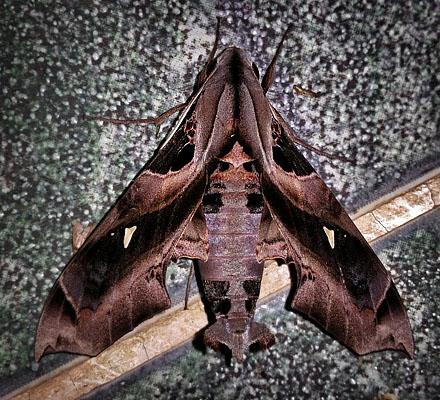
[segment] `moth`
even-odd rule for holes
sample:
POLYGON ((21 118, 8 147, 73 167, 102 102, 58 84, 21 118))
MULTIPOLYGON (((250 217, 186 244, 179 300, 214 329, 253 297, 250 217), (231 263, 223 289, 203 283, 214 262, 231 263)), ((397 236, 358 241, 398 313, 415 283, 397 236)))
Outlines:
MULTIPOLYGON (((230 46, 215 58, 219 34, 218 23, 216 40, 205 68, 199 76, 193 94, 184 105, 176 107, 158 118, 132 121, 95 118, 117 123, 146 122, 160 123, 173 112, 182 110, 176 124, 149 161, 71 259, 57 280, 44 306, 36 333, 35 356, 37 362, 45 354, 63 352, 96 355, 143 321, 170 307, 171 303, 165 284, 167 265, 181 258, 192 259, 199 269, 204 295, 217 319, 204 333, 204 343, 215 350, 226 344, 237 361, 242 361, 245 349, 254 342, 264 349, 274 344, 275 339, 268 327, 253 320, 259 294, 264 261, 273 259, 291 266, 293 294, 290 307, 305 315, 351 350, 360 354, 386 349, 400 350, 412 358, 414 354, 413 338, 406 311, 389 274, 335 197, 294 144, 303 144, 266 98, 266 93, 274 80, 275 65, 288 31, 283 37, 262 81, 257 68, 242 49, 230 46)), ((320 154, 329 154, 311 148, 320 154)))

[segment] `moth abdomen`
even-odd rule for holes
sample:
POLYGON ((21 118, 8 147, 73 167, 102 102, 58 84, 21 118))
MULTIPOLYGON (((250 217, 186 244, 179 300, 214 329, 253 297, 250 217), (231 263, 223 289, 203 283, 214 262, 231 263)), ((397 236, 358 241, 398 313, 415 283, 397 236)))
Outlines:
POLYGON ((211 176, 208 189, 205 194, 203 202, 210 247, 208 261, 199 263, 205 296, 218 321, 205 333, 205 341, 211 348, 218 349, 218 343, 226 344, 238 360, 242 359, 243 352, 252 342, 263 341, 265 346, 274 341, 267 327, 253 322, 256 305, 259 295, 264 263, 259 263, 256 258, 256 249, 263 205, 258 173, 248 165, 246 169, 242 166, 252 160, 237 141, 229 153, 221 158, 216 170, 211 176))

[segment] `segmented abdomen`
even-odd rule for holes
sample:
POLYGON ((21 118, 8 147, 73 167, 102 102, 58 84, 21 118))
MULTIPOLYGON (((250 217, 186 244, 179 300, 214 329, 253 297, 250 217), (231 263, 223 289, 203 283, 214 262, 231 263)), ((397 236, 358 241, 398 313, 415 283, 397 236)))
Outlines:
POLYGON ((253 166, 241 148, 234 147, 230 153, 221 159, 216 171, 211 175, 210 184, 203 201, 210 246, 208 262, 199 262, 201 276, 206 297, 217 317, 240 318, 251 318, 254 313, 260 289, 263 265, 257 262, 255 253, 262 210, 262 199, 258 177, 253 166))

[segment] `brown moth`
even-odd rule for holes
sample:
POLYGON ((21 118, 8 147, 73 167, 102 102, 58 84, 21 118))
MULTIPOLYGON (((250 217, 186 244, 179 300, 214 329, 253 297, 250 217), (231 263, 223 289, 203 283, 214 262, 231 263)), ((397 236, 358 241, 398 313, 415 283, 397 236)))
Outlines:
POLYGON ((216 316, 216 322, 205 331, 204 338, 206 344, 217 351, 222 343, 229 347, 234 357, 241 361, 246 348, 254 342, 266 349, 276 341, 267 326, 253 321, 265 260, 274 259, 292 266, 292 308, 306 315, 350 349, 359 354, 386 349, 400 350, 413 358, 414 348, 411 330, 405 309, 389 274, 335 197, 295 146, 295 142, 302 144, 265 96, 274 79, 274 69, 285 35, 261 83, 257 69, 241 48, 229 47, 214 59, 219 33, 217 28, 216 41, 206 66, 199 77, 195 91, 185 105, 175 107, 158 118, 132 121, 97 118, 117 123, 150 122, 158 124, 171 113, 184 108, 176 125, 144 168, 71 259, 56 282, 43 309, 36 335, 35 360, 48 353, 65 352, 96 355, 143 321, 170 307, 171 303, 164 283, 168 263, 182 257, 197 260, 205 296, 216 316))

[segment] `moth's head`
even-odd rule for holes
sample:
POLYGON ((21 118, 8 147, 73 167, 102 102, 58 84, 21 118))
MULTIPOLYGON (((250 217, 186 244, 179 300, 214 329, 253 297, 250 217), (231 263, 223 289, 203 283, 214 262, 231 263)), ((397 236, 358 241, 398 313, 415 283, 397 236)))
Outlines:
POLYGON ((224 50, 205 67, 203 80, 199 80, 198 87, 211 78, 218 74, 222 75, 228 72, 239 74, 244 74, 249 71, 258 81, 260 77, 259 71, 255 63, 250 60, 245 50, 235 47, 229 47, 224 50))

